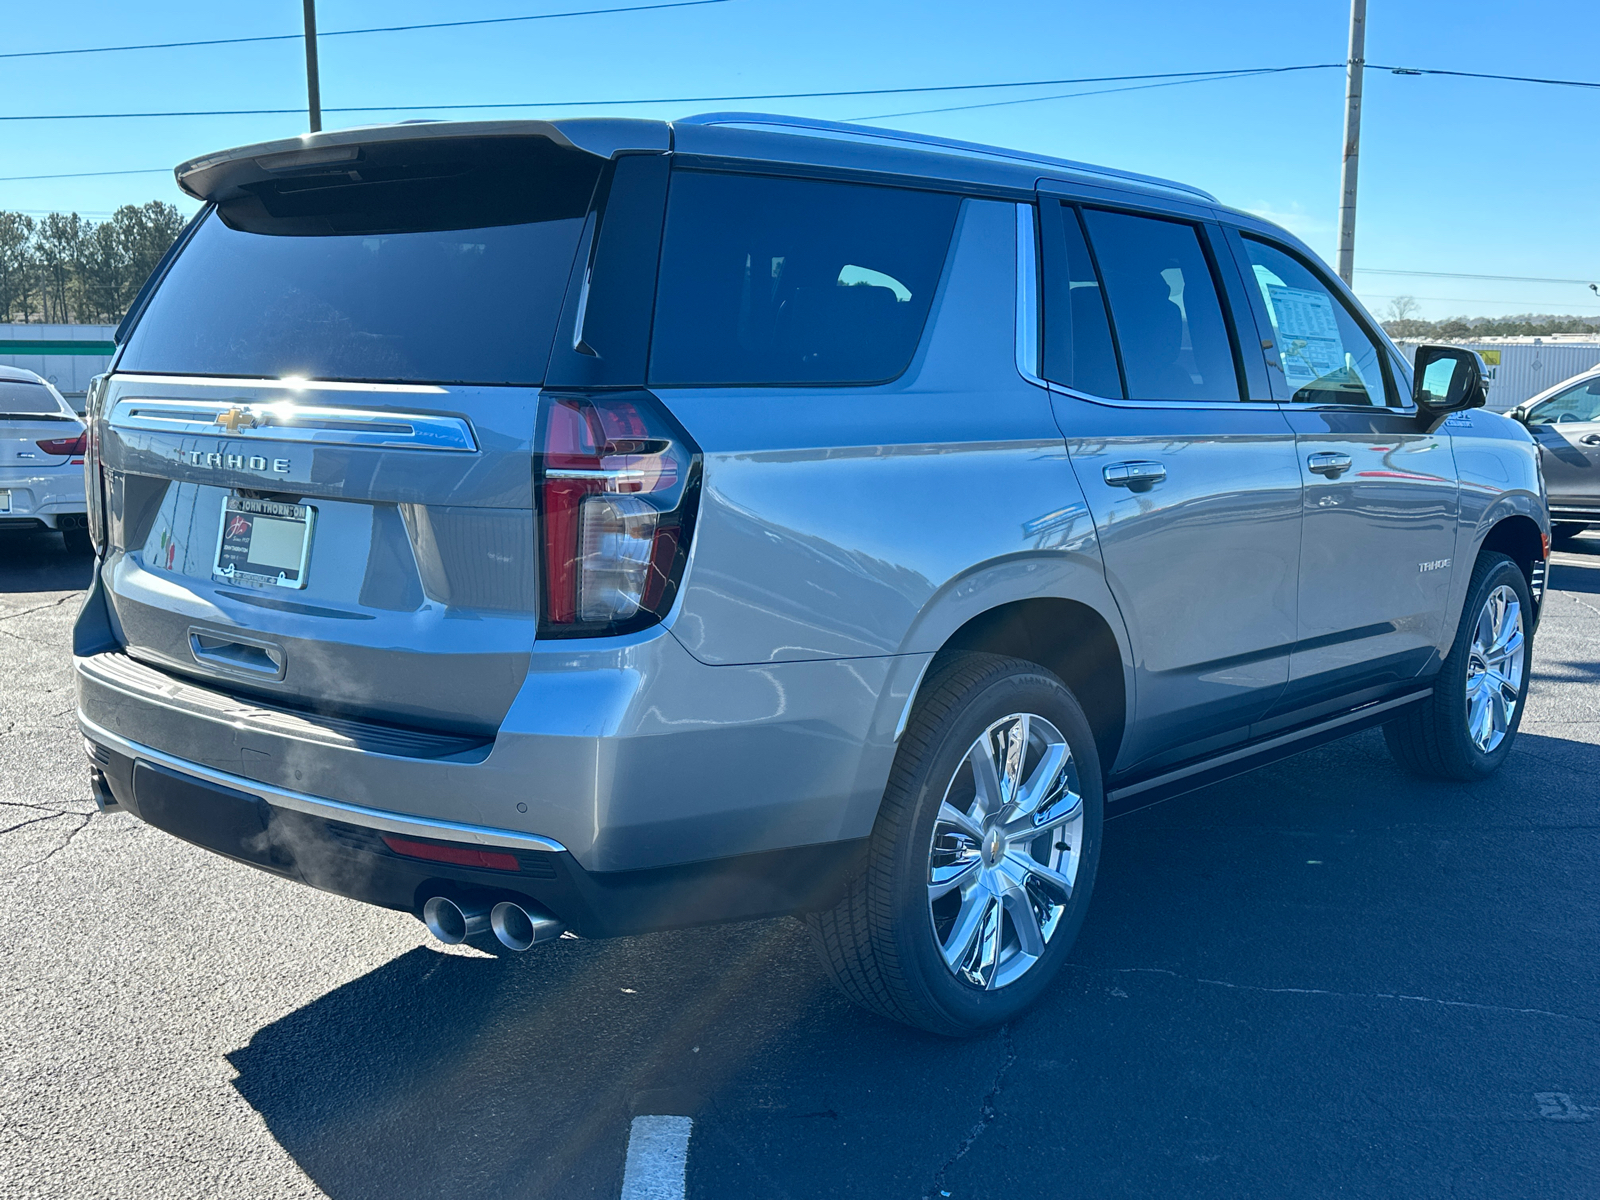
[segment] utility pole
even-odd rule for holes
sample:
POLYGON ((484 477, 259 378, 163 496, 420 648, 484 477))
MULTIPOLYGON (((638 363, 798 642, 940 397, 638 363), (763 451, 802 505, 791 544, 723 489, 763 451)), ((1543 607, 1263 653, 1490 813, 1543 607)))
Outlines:
POLYGON ((303 0, 309 125, 310 132, 318 132, 322 129, 315 7, 315 0, 303 0))
POLYGON ((1357 179, 1363 73, 1366 0, 1351 0, 1349 51, 1347 62, 1347 80, 1339 219, 1338 273, 1347 285, 1353 286, 1354 243, 1357 193, 1357 179))

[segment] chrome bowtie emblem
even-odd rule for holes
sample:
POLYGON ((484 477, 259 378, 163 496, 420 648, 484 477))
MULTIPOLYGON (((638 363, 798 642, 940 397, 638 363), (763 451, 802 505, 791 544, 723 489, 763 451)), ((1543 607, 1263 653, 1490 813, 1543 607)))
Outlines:
POLYGON ((236 433, 241 429, 255 428, 259 423, 258 417, 248 408, 243 406, 232 406, 227 410, 217 415, 214 422, 228 431, 236 433))

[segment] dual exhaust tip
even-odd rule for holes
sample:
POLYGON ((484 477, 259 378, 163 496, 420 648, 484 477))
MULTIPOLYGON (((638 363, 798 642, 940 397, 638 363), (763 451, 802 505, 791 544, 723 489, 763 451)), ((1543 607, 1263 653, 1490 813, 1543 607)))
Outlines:
POLYGON ((503 901, 490 905, 487 901, 461 900, 435 895, 423 905, 423 921, 432 935, 445 944, 460 944, 468 937, 491 929, 500 943, 512 951, 525 951, 538 944, 559 938, 564 928, 556 919, 536 910, 532 911, 517 902, 503 901))

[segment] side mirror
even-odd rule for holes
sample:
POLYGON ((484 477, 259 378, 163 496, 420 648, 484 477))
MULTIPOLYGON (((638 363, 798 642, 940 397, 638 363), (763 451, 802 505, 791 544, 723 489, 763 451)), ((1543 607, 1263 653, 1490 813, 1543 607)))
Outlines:
POLYGON ((1437 415, 1484 406, 1487 400, 1487 389, 1482 361, 1476 352, 1458 347, 1423 345, 1415 351, 1413 393, 1419 406, 1428 413, 1437 415))

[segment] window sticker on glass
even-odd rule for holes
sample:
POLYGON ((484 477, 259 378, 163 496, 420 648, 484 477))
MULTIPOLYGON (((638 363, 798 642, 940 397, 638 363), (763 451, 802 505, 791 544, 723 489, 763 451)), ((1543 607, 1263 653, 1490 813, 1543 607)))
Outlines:
POLYGON ((309 506, 229 496, 222 506, 213 576, 218 581, 257 587, 275 587, 304 588, 315 509, 309 506))
POLYGON ((1332 298, 1323 293, 1263 281, 1277 328, 1280 355, 1285 375, 1290 385, 1296 389, 1344 368, 1344 350, 1333 308, 1332 298))

